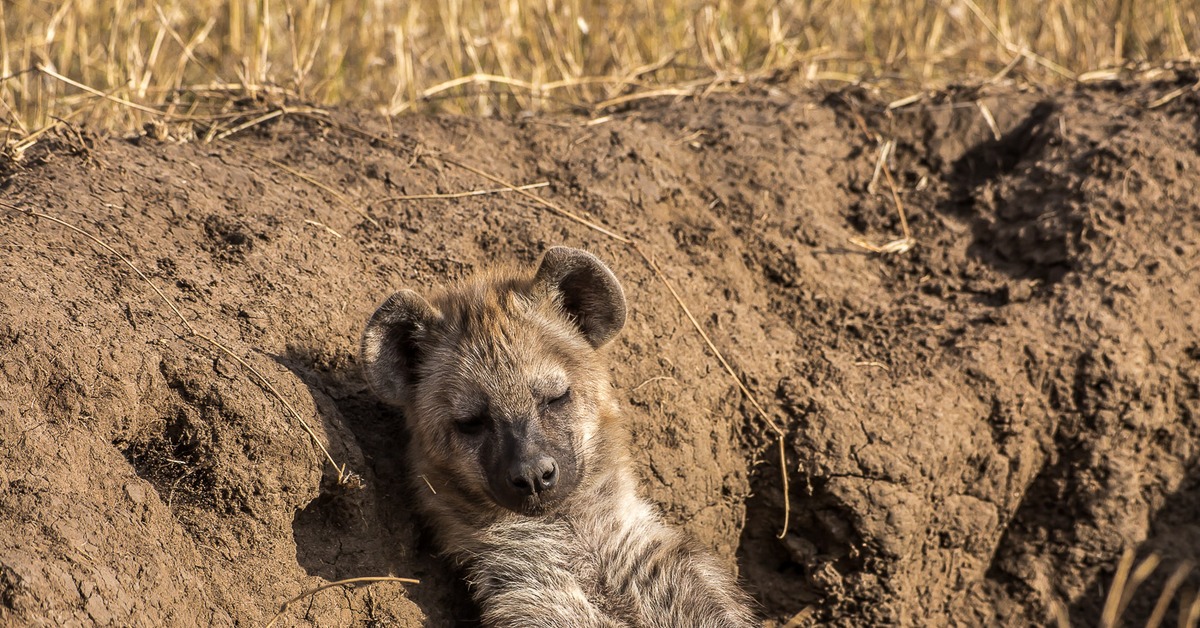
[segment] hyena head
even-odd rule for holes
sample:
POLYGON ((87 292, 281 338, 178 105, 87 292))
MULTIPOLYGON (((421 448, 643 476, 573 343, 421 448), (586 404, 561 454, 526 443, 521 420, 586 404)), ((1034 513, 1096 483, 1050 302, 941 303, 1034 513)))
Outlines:
POLYGON ((549 249, 535 273, 482 275, 426 298, 406 289, 385 300, 368 322, 362 340, 362 363, 367 382, 380 398, 403 408, 412 440, 413 466, 442 491, 453 491, 474 504, 493 504, 526 515, 542 514, 566 498, 586 477, 597 450, 598 434, 613 415, 607 370, 596 352, 623 327, 627 310, 623 290, 613 273, 595 257, 581 250, 559 247, 549 249))

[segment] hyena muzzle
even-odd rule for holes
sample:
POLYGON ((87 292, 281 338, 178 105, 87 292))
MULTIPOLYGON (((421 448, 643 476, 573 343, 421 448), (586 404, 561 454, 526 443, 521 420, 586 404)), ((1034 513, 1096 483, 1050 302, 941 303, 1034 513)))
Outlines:
POLYGON ((410 436, 409 460, 422 512, 444 550, 465 568, 469 586, 487 625, 507 627, 740 627, 754 624, 747 600, 730 574, 709 555, 695 548, 680 531, 663 523, 655 508, 637 494, 625 428, 600 350, 622 329, 626 316, 625 294, 614 274, 597 258, 581 250, 559 247, 548 250, 536 272, 492 271, 425 297, 407 290, 394 294, 377 309, 364 330, 361 359, 366 379, 378 397, 402 409, 410 436))

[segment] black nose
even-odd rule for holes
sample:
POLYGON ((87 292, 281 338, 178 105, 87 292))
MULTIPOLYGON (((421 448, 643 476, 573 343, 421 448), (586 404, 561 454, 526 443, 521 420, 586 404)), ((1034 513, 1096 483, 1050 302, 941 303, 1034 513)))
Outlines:
POLYGON ((514 463, 510 470, 509 480, 512 486, 516 488, 518 492, 528 495, 538 494, 553 488, 557 481, 558 468, 555 460, 548 455, 542 454, 514 463))

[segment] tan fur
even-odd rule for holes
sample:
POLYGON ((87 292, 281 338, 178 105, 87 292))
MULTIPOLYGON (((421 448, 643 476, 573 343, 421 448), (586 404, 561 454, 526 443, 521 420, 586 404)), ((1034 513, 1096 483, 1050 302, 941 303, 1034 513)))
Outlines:
POLYGON ((509 270, 486 273, 434 294, 427 302, 412 293, 400 293, 379 309, 363 336, 363 361, 368 380, 381 397, 402 406, 411 436, 409 456, 423 512, 443 549, 464 567, 472 593, 480 605, 485 623, 491 626, 724 627, 753 625, 752 616, 733 578, 708 555, 693 548, 681 532, 664 524, 655 509, 637 494, 620 407, 612 395, 607 366, 597 350, 624 322, 624 296, 610 271, 587 253, 561 248, 550 251, 536 275, 509 270), (526 499, 518 512, 499 503, 486 450, 513 426, 526 426, 556 457, 563 485, 526 499), (474 416, 485 407, 487 432, 464 435, 455 422, 474 416), (567 401, 545 401, 569 386, 567 401))

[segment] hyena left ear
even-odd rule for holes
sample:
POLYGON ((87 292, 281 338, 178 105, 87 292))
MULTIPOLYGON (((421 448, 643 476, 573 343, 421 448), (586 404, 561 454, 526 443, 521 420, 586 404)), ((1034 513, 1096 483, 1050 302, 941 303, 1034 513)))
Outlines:
POLYGON ((421 296, 410 290, 403 290, 394 294, 381 304, 366 325, 361 342, 361 365, 366 380, 375 394, 385 402, 400 406, 407 396, 410 385, 414 382, 416 369, 422 357, 422 343, 431 325, 440 318, 438 312, 421 296))
POLYGON ((589 343, 597 349, 609 341, 623 328, 626 318, 626 301, 622 287, 613 272, 600 260, 586 251, 565 247, 553 247, 547 251, 535 276, 535 285, 548 289, 559 301, 565 312, 572 317, 589 343))

